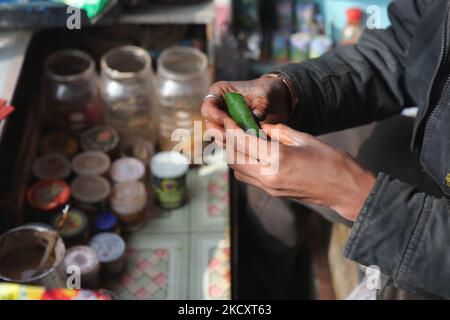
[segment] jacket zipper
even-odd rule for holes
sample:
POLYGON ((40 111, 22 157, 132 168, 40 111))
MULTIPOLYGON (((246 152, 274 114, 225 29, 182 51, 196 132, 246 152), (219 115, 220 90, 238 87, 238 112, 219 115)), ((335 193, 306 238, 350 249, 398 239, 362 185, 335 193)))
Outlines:
MULTIPOLYGON (((445 93, 448 89, 450 85, 450 77, 448 57, 448 53, 449 19, 450 8, 447 3, 447 6, 444 24, 444 29, 442 35, 442 47, 438 65, 439 65, 437 74, 433 82, 437 79, 442 83, 441 78, 446 74, 446 79, 443 85, 439 86, 440 89, 438 99, 429 100, 433 106, 432 109, 427 112, 426 113, 422 122, 423 138, 420 149, 422 149, 424 143, 426 139, 429 134, 429 124, 430 120, 436 112, 437 108, 441 102, 445 95, 445 93)), ((435 93, 436 89, 432 87, 431 94, 435 93)))

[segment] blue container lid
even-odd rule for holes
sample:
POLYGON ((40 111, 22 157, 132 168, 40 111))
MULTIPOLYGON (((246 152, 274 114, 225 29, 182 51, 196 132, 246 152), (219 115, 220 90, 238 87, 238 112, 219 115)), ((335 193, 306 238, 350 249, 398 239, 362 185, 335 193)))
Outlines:
POLYGON ((107 231, 112 230, 116 228, 118 222, 117 218, 114 214, 109 212, 105 212, 98 215, 95 220, 95 225, 98 231, 107 231))

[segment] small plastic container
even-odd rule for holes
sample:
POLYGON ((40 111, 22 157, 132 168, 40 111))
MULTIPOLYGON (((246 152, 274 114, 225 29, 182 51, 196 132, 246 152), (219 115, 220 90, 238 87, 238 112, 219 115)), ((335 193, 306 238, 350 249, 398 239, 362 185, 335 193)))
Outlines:
POLYGON ((76 156, 72 161, 72 168, 75 173, 79 176, 101 176, 107 174, 108 170, 110 169, 111 163, 109 156, 105 153, 101 151, 86 151, 76 156))
POLYGON ((33 175, 39 180, 64 180, 70 177, 71 171, 70 161, 64 155, 55 153, 42 156, 35 161, 33 165, 33 175))
POLYGON ((95 232, 98 233, 108 232, 113 233, 120 234, 120 229, 119 222, 117 218, 113 213, 109 212, 105 212, 100 214, 95 218, 95 232))
POLYGON ((75 266, 79 268, 81 277, 81 288, 90 288, 94 289, 98 287, 100 278, 99 276, 100 272, 100 263, 99 259, 95 250, 88 246, 83 246, 75 246, 67 250, 66 254, 64 258, 62 266, 63 268, 62 272, 65 274, 70 275, 74 272, 71 267, 75 266))
POLYGON ((154 199, 157 205, 164 210, 172 210, 183 206, 187 201, 187 184, 186 179, 189 168, 189 161, 187 157, 177 152, 168 151, 159 153, 153 157, 150 165, 153 178, 154 199))
MULTIPOLYGON (((89 236, 89 221, 87 215, 83 212, 79 210, 75 209, 70 209, 67 221, 64 224, 62 228, 59 232, 65 243, 67 248, 68 247, 87 243, 89 236)), ((56 229, 60 221, 63 216, 62 212, 55 215, 51 218, 50 223, 56 229)))
POLYGON ((144 181, 146 172, 145 165, 139 160, 135 158, 128 157, 124 157, 115 161, 112 166, 110 174, 112 181, 118 183, 134 181, 144 181))
POLYGON ((125 231, 131 231, 136 229, 144 223, 147 215, 147 211, 146 209, 148 198, 146 188, 142 182, 134 181, 127 181, 129 182, 116 183, 112 189, 111 196, 111 208, 121 222, 125 231))
POLYGON ((122 273, 125 267, 126 261, 125 256, 126 246, 124 240, 118 235, 114 233, 100 233, 92 238, 89 244, 95 251, 98 257, 101 264, 101 274, 107 278, 111 278, 116 276, 122 273))
POLYGON ((111 189, 110 183, 104 177, 96 176, 81 176, 74 179, 71 185, 74 202, 76 207, 79 208, 89 214, 94 214, 105 211, 107 207, 107 201, 110 195, 111 189))
POLYGON ((54 153, 61 154, 65 156, 70 159, 78 152, 79 146, 77 140, 70 134, 66 132, 49 132, 51 133, 44 134, 40 141, 39 149, 41 154, 45 155, 54 153))
POLYGON ((34 184, 30 187, 27 193, 27 198, 28 202, 32 208, 40 213, 52 214, 57 212, 65 206, 68 202, 70 198, 71 193, 71 189, 67 183, 61 180, 50 180, 46 181, 41 181, 34 184))
POLYGON ((97 126, 83 133, 81 137, 81 146, 84 151, 101 151, 106 153, 112 158, 118 157, 119 151, 119 146, 120 140, 118 132, 114 128, 106 126, 97 126))

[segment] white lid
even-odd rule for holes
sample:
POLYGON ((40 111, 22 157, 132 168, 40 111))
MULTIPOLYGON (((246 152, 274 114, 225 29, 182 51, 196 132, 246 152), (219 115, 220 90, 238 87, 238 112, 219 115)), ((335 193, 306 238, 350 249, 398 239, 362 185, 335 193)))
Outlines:
POLYGON ((72 168, 74 172, 78 175, 82 176, 93 175, 101 175, 107 172, 110 167, 111 162, 107 154, 103 152, 99 151, 86 151, 76 156, 72 161, 72 168))
POLYGON ((110 195, 111 189, 109 182, 105 178, 97 176, 81 176, 74 179, 71 185, 72 193, 73 197, 78 200, 83 202, 90 203, 94 203, 102 201, 106 199, 110 195))
POLYGON ((185 156, 180 153, 172 151, 165 151, 157 154, 153 157, 150 164, 152 173, 154 176, 163 179, 171 179, 180 177, 186 174, 189 169, 189 159, 185 156))
POLYGON ((70 163, 68 159, 64 156, 59 154, 53 153, 41 157, 36 160, 33 165, 33 173, 36 178, 40 180, 63 180, 69 177, 71 170, 70 163))
POLYGON ((96 252, 99 259, 101 263, 105 263, 112 262, 122 257, 125 252, 125 243, 123 239, 118 235, 114 233, 99 233, 91 239, 89 244, 96 252))
POLYGON ((147 203, 147 192, 143 183, 136 181, 129 181, 127 182, 119 183, 115 184, 112 190, 111 195, 111 205, 114 211, 119 214, 134 214, 139 212, 144 209, 147 203))
POLYGON ((64 264, 66 268, 69 266, 74 265, 78 266, 81 270, 82 273, 89 273, 98 269, 100 261, 99 260, 96 251, 89 246, 79 245, 68 249, 64 258, 64 264))
POLYGON ((111 168, 111 176, 112 180, 119 183, 122 182, 133 181, 137 181, 144 177, 145 173, 145 167, 143 163, 139 160, 135 158, 129 157, 124 157, 114 162, 111 168))

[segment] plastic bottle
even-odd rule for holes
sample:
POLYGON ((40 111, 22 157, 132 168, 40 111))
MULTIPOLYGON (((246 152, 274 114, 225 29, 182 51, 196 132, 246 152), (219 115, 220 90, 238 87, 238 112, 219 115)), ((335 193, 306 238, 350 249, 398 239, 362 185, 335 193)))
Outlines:
POLYGON ((351 8, 346 11, 347 19, 347 24, 342 31, 341 35, 340 44, 341 46, 350 45, 356 43, 359 39, 363 31, 362 21, 363 13, 362 9, 356 8, 351 8))

